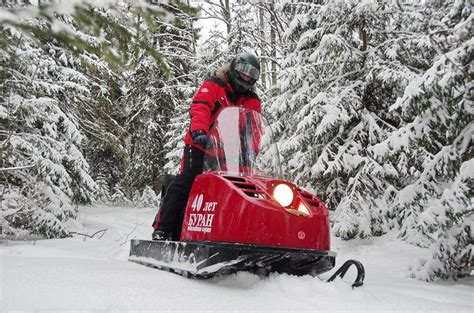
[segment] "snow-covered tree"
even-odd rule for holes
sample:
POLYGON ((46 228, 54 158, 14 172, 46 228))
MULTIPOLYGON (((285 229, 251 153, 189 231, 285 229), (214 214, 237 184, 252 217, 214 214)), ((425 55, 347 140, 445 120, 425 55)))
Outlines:
POLYGON ((236 55, 244 51, 251 52, 258 55, 257 50, 259 46, 258 41, 258 37, 260 33, 258 30, 257 17, 256 11, 254 5, 246 1, 239 1, 231 4, 231 24, 230 33, 227 34, 227 39, 228 45, 227 50, 229 55, 232 56, 236 55))
MULTIPOLYGON (((169 127, 165 136, 166 163, 164 167, 164 171, 170 174, 176 174, 179 170, 182 156, 183 140, 185 134, 189 126, 189 109, 192 97, 197 90, 202 81, 212 75, 217 68, 228 61, 229 57, 225 48, 225 35, 216 26, 212 28, 207 37, 196 50, 194 56, 188 58, 188 67, 189 71, 186 77, 182 76, 186 84, 181 86, 180 91, 179 98, 173 101, 173 111, 169 123, 169 127)), ((198 8, 198 18, 206 18, 212 16, 222 20, 222 5, 215 6, 211 3, 207 4, 202 3, 198 8)))
POLYGON ((147 186, 143 191, 139 200, 139 204, 143 206, 155 206, 159 205, 159 198, 156 194, 154 190, 149 186, 147 186))
MULTIPOLYGON (((0 49, 0 61, 2 65, 2 84, 3 96, 0 105, 1 174, 2 200, 1 215, 7 223, 7 234, 13 235, 24 229, 50 237, 68 235, 67 220, 75 217, 76 213, 73 203, 83 203, 92 200, 95 184, 89 174, 89 166, 80 150, 84 137, 80 131, 76 108, 77 102, 90 100, 91 95, 89 91, 94 82, 74 68, 78 63, 73 56, 53 43, 48 43, 42 48, 25 33, 14 27, 4 25, 0 30, 3 40, 0 49)), ((41 29, 49 26, 44 21, 31 19, 27 25, 41 29)))
POLYGON ((398 193, 396 204, 401 225, 401 237, 411 243, 422 246, 430 246, 433 256, 431 260, 425 260, 414 268, 413 276, 426 280, 431 280, 436 276, 447 278, 455 278, 468 275, 472 254, 474 217, 473 208, 473 158, 472 140, 474 133, 473 118, 474 108, 472 96, 472 62, 474 54, 472 34, 473 28, 473 19, 472 8, 468 5, 468 1, 458 0, 454 1, 426 1, 425 7, 420 9, 428 22, 426 31, 416 34, 420 42, 426 43, 434 55, 429 68, 411 82, 390 110, 400 112, 405 122, 401 128, 391 134, 388 139, 376 147, 377 154, 384 156, 389 160, 400 159, 405 167, 406 184, 398 193))
MULTIPOLYGON (((139 36, 134 37, 128 26, 132 23, 124 11, 140 12, 148 22, 151 17, 161 16, 163 21, 168 21, 166 10, 161 8, 151 9, 148 4, 134 4, 121 0, 116 7, 96 7, 87 2, 77 2, 71 6, 49 5, 31 6, 21 12, 22 20, 17 17, 18 10, 8 11, 2 10, 0 59, 3 96, 0 109, 1 171, 2 218, 7 221, 6 234, 18 234, 21 229, 51 237, 68 235, 68 220, 75 217, 76 211, 73 204, 89 202, 93 199, 97 187, 90 175, 94 171, 103 180, 108 175, 120 180, 127 160, 122 122, 125 116, 116 100, 121 96, 121 75, 128 66, 134 64, 131 60, 141 51, 146 51, 145 56, 151 55, 160 68, 166 68, 163 56, 151 45, 139 36), (92 172, 85 157, 87 151, 89 162, 94 160, 92 172)), ((102 181, 101 191, 103 198, 108 198, 107 192, 115 184, 102 181)))
POLYGON ((112 191, 112 195, 111 195, 110 199, 112 203, 120 205, 124 205, 131 204, 132 202, 130 198, 130 197, 127 196, 123 189, 119 186, 115 186, 112 191))
POLYGON ((166 10, 171 12, 175 18, 173 23, 156 20, 156 29, 148 35, 150 43, 166 57, 167 70, 165 71, 157 65, 151 57, 144 57, 140 58, 136 68, 128 77, 126 87, 128 91, 125 99, 125 104, 128 112, 127 127, 130 155, 130 159, 126 177, 126 185, 131 189, 143 190, 146 185, 153 186, 155 191, 158 191, 161 184, 162 177, 166 173, 167 153, 174 153, 177 149, 169 143, 176 143, 184 133, 179 131, 179 126, 174 122, 175 118, 181 116, 181 109, 190 96, 193 77, 194 45, 195 31, 192 19, 195 12, 187 7, 169 5, 165 5, 166 10))
POLYGON ((396 3, 372 1, 340 1, 326 1, 319 5, 304 4, 304 8, 293 10, 294 17, 285 34, 288 42, 296 41, 296 45, 281 64, 280 85, 282 93, 272 105, 271 111, 277 121, 274 126, 277 132, 283 139, 281 147, 284 158, 288 164, 286 169, 298 183, 322 195, 330 209, 334 210, 332 218, 335 234, 345 239, 384 234, 392 225, 392 206, 397 174, 396 168, 389 163, 378 163, 368 148, 382 141, 399 126, 400 119, 397 113, 388 113, 388 109, 411 79, 416 76, 409 61, 411 56, 404 56, 405 49, 404 42, 398 35, 403 31, 398 21, 403 16, 396 3))

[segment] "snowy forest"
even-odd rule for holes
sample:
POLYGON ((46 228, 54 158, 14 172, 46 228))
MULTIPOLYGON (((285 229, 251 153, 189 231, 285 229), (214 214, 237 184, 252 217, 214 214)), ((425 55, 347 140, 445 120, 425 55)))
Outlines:
POLYGON ((414 261, 410 275, 421 280, 456 279, 471 274, 474 222, 474 122, 473 12, 470 0, 339 0, 307 1, 275 0, 255 1, 235 0, 204 1, 58 0, 2 0, 0 7, 0 214, 1 236, 21 238, 31 233, 51 238, 70 236, 70 221, 76 219, 78 206, 93 203, 130 203, 138 206, 158 204, 162 178, 167 173, 176 173, 180 161, 182 140, 188 125, 190 99, 204 78, 241 51, 253 52, 259 59, 262 69, 257 91, 278 142, 286 178, 321 197, 330 210, 332 234, 345 240, 380 236, 394 229, 405 242, 430 249, 427 258, 414 261), (212 18, 223 24, 208 28, 204 37, 198 22, 212 18))

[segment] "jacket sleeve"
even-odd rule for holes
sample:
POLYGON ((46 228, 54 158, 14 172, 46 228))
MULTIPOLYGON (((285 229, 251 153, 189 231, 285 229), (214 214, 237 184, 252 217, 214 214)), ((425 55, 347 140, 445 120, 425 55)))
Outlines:
POLYGON ((209 136, 209 128, 211 121, 211 113, 214 108, 215 102, 218 98, 216 85, 210 81, 204 81, 194 96, 192 100, 190 111, 191 118, 190 129, 191 132, 197 130, 204 130, 209 136))

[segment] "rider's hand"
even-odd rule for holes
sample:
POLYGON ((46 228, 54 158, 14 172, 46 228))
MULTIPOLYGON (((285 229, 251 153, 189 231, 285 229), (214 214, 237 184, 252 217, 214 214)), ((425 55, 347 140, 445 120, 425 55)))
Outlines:
POLYGON ((209 138, 205 131, 203 130, 197 130, 191 132, 191 136, 193 140, 193 143, 199 145, 204 148, 205 148, 209 138))

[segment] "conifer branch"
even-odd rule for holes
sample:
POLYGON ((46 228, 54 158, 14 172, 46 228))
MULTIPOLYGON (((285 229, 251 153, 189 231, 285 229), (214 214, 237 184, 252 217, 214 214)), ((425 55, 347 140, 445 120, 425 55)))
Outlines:
POLYGON ((33 164, 29 165, 21 166, 5 168, 0 168, 0 172, 5 171, 13 171, 25 169, 37 166, 37 164, 33 164))

